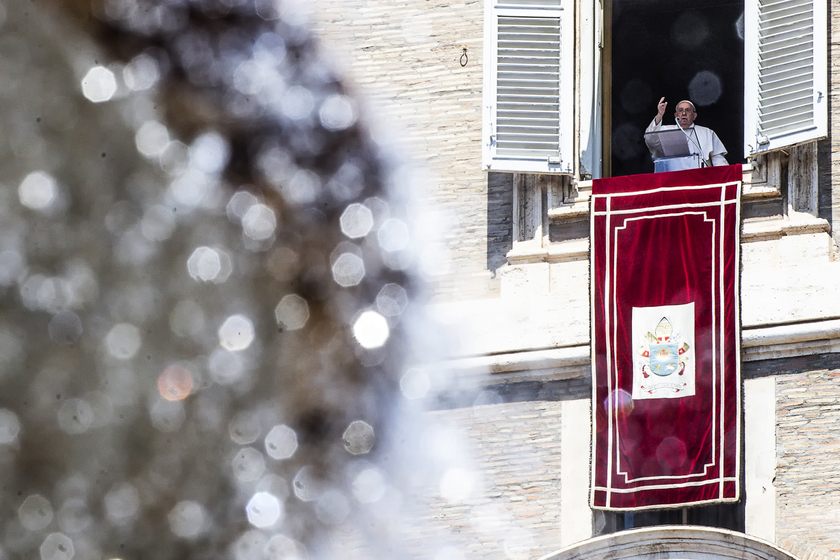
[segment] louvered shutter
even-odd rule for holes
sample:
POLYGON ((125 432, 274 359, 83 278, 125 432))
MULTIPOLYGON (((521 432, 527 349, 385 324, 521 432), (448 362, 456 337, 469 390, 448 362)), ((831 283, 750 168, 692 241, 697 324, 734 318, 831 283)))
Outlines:
POLYGON ((824 137, 827 132, 827 41, 826 0, 746 0, 745 5, 745 102, 744 133, 745 155, 782 148, 824 137))
POLYGON ((485 28, 484 138, 483 162, 486 169, 499 171, 571 173, 574 167, 572 159, 573 115, 573 52, 572 5, 565 0, 487 0, 485 28))

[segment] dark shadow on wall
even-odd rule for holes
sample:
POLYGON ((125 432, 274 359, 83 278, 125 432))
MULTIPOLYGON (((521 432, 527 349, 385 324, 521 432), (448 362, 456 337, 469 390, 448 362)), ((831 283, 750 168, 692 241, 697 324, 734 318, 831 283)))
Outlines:
POLYGON ((521 381, 484 386, 464 387, 459 389, 449 388, 446 392, 436 393, 427 398, 426 405, 431 410, 448 410, 466 408, 472 406, 535 401, 554 402, 585 399, 590 397, 592 388, 590 375, 568 379, 548 381, 521 381))
MULTIPOLYGON (((828 221, 835 243, 838 243, 838 233, 833 226, 833 191, 832 187, 833 179, 832 175, 831 156, 832 147, 831 142, 831 131, 829 128, 829 137, 817 143, 818 189, 818 216, 828 221)), ((828 95, 829 109, 829 114, 831 114, 831 97, 828 95)))
MULTIPOLYGON (((833 182, 833 177, 831 161, 832 147, 832 133, 833 97, 832 93, 833 83, 829 84, 829 94, 825 97, 828 104, 827 111, 829 118, 828 137, 818 142, 817 152, 818 164, 818 216, 827 220, 829 224, 832 237, 835 243, 840 245, 840 232, 833 227, 833 217, 835 204, 832 186, 833 182)), ((833 49, 827 48, 827 69, 832 69, 834 64, 833 49)), ((829 2, 826 7, 827 11, 827 20, 831 23, 833 16, 832 2, 829 2)))
POLYGON ((506 254, 512 249, 513 235, 512 221, 513 213, 513 174, 507 173, 489 172, 487 182, 487 267, 495 279, 497 269, 507 264, 506 254))

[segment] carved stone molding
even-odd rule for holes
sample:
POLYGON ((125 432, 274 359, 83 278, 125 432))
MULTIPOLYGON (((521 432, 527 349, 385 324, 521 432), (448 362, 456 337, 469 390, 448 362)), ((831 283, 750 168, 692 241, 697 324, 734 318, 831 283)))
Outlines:
POLYGON ((661 526, 621 532, 588 540, 576 545, 543 557, 539 560, 581 560, 609 558, 613 560, 631 559, 638 560, 652 559, 693 560, 718 560, 727 559, 750 560, 796 560, 795 556, 767 542, 733 531, 692 526, 661 526))

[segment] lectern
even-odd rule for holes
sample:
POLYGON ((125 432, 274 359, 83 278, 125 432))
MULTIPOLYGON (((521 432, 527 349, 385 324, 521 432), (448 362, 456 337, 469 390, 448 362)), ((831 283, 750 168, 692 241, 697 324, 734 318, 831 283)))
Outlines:
POLYGON ((645 133, 646 144, 653 149, 654 172, 660 172, 699 168, 703 166, 703 161, 699 154, 691 153, 686 132, 678 128, 669 128, 645 133))

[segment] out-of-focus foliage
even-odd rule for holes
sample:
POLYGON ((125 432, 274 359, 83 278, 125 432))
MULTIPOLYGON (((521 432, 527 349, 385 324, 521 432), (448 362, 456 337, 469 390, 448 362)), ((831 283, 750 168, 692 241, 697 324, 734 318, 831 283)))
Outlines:
POLYGON ((0 7, 0 302, 0 546, 5 557, 56 560, 114 558, 345 558, 353 547, 375 558, 410 558, 397 542, 413 521, 402 517, 400 455, 391 443, 406 439, 406 413, 399 381, 407 365, 435 344, 415 325, 421 306, 414 272, 417 256, 410 196, 398 188, 406 171, 365 128, 363 111, 318 53, 317 45, 293 7, 264 0, 88 0, 44 6, 41 2, 10 2, 0 7))

